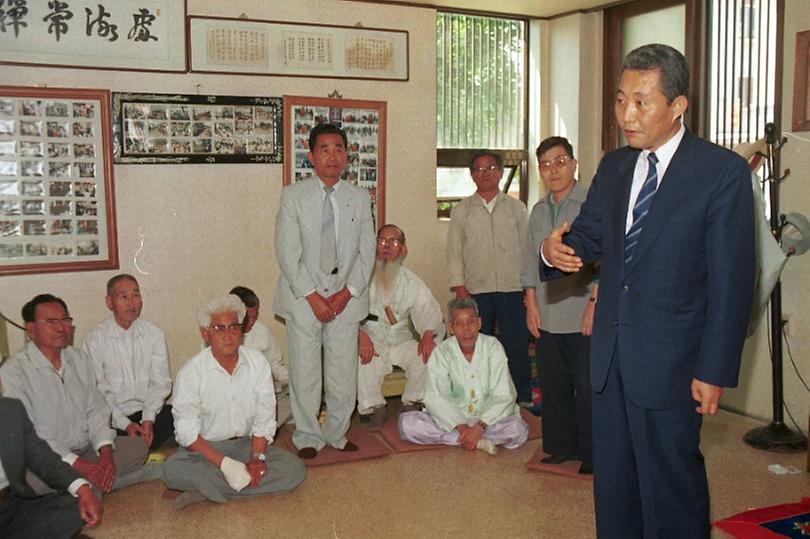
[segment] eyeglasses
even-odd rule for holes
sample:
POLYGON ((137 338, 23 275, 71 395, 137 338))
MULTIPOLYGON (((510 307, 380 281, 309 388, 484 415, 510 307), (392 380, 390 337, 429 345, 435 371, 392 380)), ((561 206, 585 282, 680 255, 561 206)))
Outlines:
POLYGON ((387 246, 398 247, 402 245, 402 243, 399 239, 393 238, 378 238, 377 241, 378 245, 387 246))
POLYGON ((72 317, 67 316, 62 318, 51 318, 39 320, 36 320, 33 322, 42 323, 52 328, 65 324, 71 325, 73 321, 72 317))
POLYGON ((550 161, 544 160, 539 162, 539 168, 541 171, 550 171, 552 167, 557 168, 563 168, 568 165, 572 158, 565 154, 564 154, 557 157, 550 161))
POLYGON ((241 332, 243 328, 242 324, 236 323, 226 325, 215 325, 209 326, 209 329, 214 331, 218 333, 233 332, 241 332))
POLYGON ((483 173, 489 171, 497 171, 501 170, 499 166, 495 164, 485 167, 480 167, 472 168, 471 171, 473 173, 483 173))

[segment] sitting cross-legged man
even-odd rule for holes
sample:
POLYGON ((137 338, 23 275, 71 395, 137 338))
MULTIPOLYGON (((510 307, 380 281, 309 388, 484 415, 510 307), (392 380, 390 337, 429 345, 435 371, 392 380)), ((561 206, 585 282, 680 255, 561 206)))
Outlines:
POLYGON ((184 492, 173 501, 176 509, 207 499, 221 504, 233 499, 282 493, 292 490, 305 479, 305 467, 297 457, 283 450, 268 446, 276 432, 275 397, 271 370, 262 353, 242 346, 242 323, 247 309, 235 294, 203 302, 197 315, 202 338, 209 346, 185 364, 177 375, 173 408, 176 440, 182 447, 166 461, 163 480, 169 488, 184 492))
POLYGON ((416 274, 400 264, 407 253, 404 232, 395 225, 387 224, 378 231, 375 266, 369 287, 370 315, 362 324, 358 334, 358 348, 360 360, 358 371, 358 413, 369 418, 369 430, 379 431, 387 418, 386 402, 383 396, 382 386, 385 376, 393 371, 393 365, 401 366, 408 378, 402 397, 402 412, 417 410, 423 398, 428 359, 436 345, 444 337, 444 327, 440 306, 427 286, 416 274), (419 336, 419 342, 414 337, 414 329, 419 336))
MULTIPOLYGON (((73 320, 64 301, 50 294, 39 294, 23 306, 22 315, 29 340, 22 349, 10 357, 0 368, 0 373, 5 395, 22 401, 38 435, 69 465, 102 494, 140 482, 159 479, 162 473, 161 464, 145 464, 148 448, 143 438, 135 436, 117 436, 110 427, 111 413, 107 402, 98 387, 91 359, 82 351, 69 345, 73 335, 73 320)), ((55 490, 29 469, 25 479, 37 495, 52 494, 55 490)))
POLYGON ((512 450, 524 444, 528 437, 528 426, 520 417, 518 406, 515 402, 516 391, 510 375, 506 355, 502 346, 496 338, 480 333, 481 321, 475 301, 470 298, 452 300, 448 305, 449 329, 453 335, 435 348, 428 363, 428 377, 424 400, 426 412, 415 411, 402 414, 399 419, 399 432, 402 439, 411 443, 459 445, 467 450, 480 449, 492 455, 496 454, 498 444, 512 450))

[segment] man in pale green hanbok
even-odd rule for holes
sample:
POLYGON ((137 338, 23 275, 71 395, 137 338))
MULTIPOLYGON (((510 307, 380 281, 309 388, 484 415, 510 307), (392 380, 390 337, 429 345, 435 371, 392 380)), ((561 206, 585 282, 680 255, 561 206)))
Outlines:
POLYGON ((480 333, 481 321, 475 301, 471 299, 453 299, 448 306, 450 332, 454 335, 435 347, 428 363, 428 378, 424 398, 425 412, 408 412, 399 416, 399 431, 401 439, 418 444, 439 444, 458 445, 468 450, 480 449, 492 455, 497 452, 496 445, 502 445, 511 450, 524 444, 528 436, 528 425, 521 419, 516 402, 516 391, 510 375, 506 355, 500 342, 493 337, 480 333))

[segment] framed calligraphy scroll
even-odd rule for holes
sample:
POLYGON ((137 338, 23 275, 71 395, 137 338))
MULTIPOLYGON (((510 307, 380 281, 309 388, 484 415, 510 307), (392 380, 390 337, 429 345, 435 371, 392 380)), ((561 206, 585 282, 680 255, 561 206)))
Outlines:
POLYGON ((348 140, 348 161, 341 179, 367 189, 370 193, 376 228, 385 224, 386 106, 386 102, 376 101, 290 96, 284 96, 284 150, 287 157, 284 169, 284 185, 313 176, 314 172, 307 156, 309 149, 309 133, 314 126, 326 122, 339 126, 346 132, 348 140))
POLYGON ((125 93, 113 93, 113 110, 114 154, 116 163, 154 164, 159 163, 175 164, 196 163, 279 163, 283 162, 282 127, 282 99, 278 97, 210 96, 200 95, 125 93))
POLYGON ((358 27, 295 23, 263 20, 189 16, 189 39, 190 71, 206 73, 228 73, 258 75, 270 75, 407 81, 409 76, 408 32, 403 30, 373 29, 358 27))
POLYGON ((186 72, 185 32, 186 0, 62 0, 52 1, 39 0, 33 1, 0 2, 0 63, 118 70, 186 72))
POLYGON ((117 269, 118 261, 113 170, 110 155, 110 94, 107 90, 12 87, 0 85, 0 275, 70 271, 117 269))

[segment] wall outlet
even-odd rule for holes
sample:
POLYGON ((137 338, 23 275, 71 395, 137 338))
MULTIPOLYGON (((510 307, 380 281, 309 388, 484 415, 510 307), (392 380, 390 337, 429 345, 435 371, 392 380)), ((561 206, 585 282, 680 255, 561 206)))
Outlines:
POLYGON ((791 316, 787 315, 783 315, 782 320, 782 328, 783 332, 786 337, 792 337, 794 329, 793 326, 794 324, 791 316))

